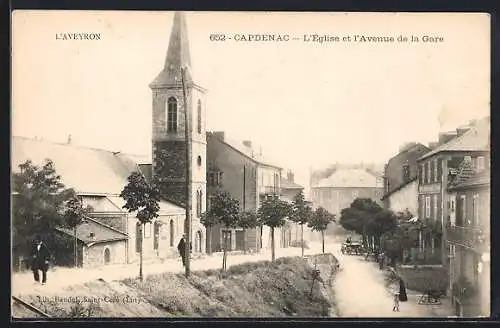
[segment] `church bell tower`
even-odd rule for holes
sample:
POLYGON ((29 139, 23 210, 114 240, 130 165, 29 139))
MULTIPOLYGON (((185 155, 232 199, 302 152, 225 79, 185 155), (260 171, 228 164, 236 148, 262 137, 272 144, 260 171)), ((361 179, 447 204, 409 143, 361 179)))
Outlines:
POLYGON ((189 122, 189 134, 191 142, 191 178, 189 182, 192 192, 191 197, 192 231, 193 251, 204 251, 205 228, 200 224, 200 217, 206 207, 206 149, 205 102, 206 90, 197 84, 193 78, 186 22, 183 12, 175 12, 166 59, 162 69, 156 78, 149 86, 152 91, 152 133, 153 175, 160 180, 162 198, 184 206, 186 202, 186 169, 188 164, 186 160, 185 123, 184 116, 187 110, 189 122), (184 82, 186 93, 184 100, 181 68, 184 68, 184 82), (195 245, 199 238, 199 249, 195 250, 195 245))

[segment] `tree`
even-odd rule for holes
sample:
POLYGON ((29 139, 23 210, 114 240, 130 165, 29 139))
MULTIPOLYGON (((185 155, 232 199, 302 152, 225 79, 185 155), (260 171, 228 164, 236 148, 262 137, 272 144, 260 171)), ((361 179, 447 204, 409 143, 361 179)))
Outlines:
MULTIPOLYGON (((226 229, 233 228, 237 226, 239 219, 239 204, 238 200, 234 199, 228 192, 224 191, 217 191, 212 198, 210 207, 207 212, 206 217, 215 222, 221 223, 226 229)), ((226 270, 227 266, 227 233, 225 230, 223 233, 223 256, 222 271, 226 270)))
POLYGON ((256 228, 259 222, 258 223, 258 218, 255 212, 246 210, 240 213, 239 221, 238 222, 238 226, 242 228, 243 229, 244 241, 244 253, 246 253, 247 249, 247 244, 246 229, 251 229, 256 228))
POLYGON ((14 253, 18 255, 26 255, 30 252, 31 244, 37 236, 41 236, 57 260, 63 262, 68 253, 67 244, 60 235, 56 232, 56 228, 63 225, 63 209, 65 203, 76 195, 73 189, 65 187, 55 169, 54 163, 47 158, 42 166, 35 165, 29 160, 19 165, 20 170, 12 175, 13 202, 12 207, 12 225, 14 253))
MULTIPOLYGON (((136 172, 132 172, 128 178, 128 184, 125 186, 120 195, 125 201, 124 209, 128 210, 129 213, 136 212, 136 217, 142 226, 142 231, 144 231, 146 223, 151 223, 154 218, 158 217, 160 196, 159 195, 159 191, 154 182, 149 184, 143 174, 136 172)), ((141 236, 140 255, 140 264, 139 279, 143 281, 143 245, 142 240, 143 236, 141 236)))
POLYGON ((312 230, 321 232, 322 238, 322 252, 325 253, 325 245, 324 232, 327 228, 329 224, 335 220, 335 217, 323 208, 319 206, 314 212, 308 224, 308 225, 312 230))
POLYGON ((217 217, 211 216, 207 213, 209 212, 203 212, 201 216, 200 220, 202 224, 206 227, 207 231, 207 235, 208 253, 210 256, 212 253, 212 227, 217 224, 219 223, 219 221, 217 217))
POLYGON ((65 204, 65 208, 63 216, 64 225, 73 230, 74 242, 74 267, 77 267, 78 263, 77 248, 77 230, 78 226, 86 222, 86 217, 93 209, 89 206, 84 206, 80 198, 75 196, 68 200, 69 201, 65 204))
POLYGON ((304 225, 309 221, 313 214, 312 209, 308 202, 306 201, 302 190, 294 197, 292 207, 293 205, 293 212, 290 219, 301 226, 301 244, 302 256, 304 256, 304 225))
POLYGON ((291 216, 292 212, 292 206, 286 202, 279 199, 277 195, 273 194, 268 196, 262 203, 258 211, 258 215, 260 224, 269 226, 271 230, 272 261, 276 260, 275 259, 275 248, 274 233, 274 229, 278 227, 282 227, 285 223, 285 219, 291 216))

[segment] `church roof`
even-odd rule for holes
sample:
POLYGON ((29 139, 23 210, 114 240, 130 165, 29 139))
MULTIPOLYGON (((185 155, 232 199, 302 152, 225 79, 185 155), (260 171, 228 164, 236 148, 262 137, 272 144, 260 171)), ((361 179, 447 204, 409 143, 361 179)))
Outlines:
POLYGON ((190 70, 191 66, 191 62, 187 29, 184 13, 180 12, 175 12, 173 22, 165 63, 162 70, 150 85, 151 88, 173 85, 180 85, 182 80, 181 73, 181 67, 186 68, 185 73, 185 82, 188 83, 193 81, 190 70))
MULTIPOLYGON (((127 234, 124 233, 107 225, 102 223, 97 220, 87 217, 86 222, 78 226, 76 230, 76 236, 79 240, 88 245, 89 244, 123 240, 127 240, 128 238, 127 234)), ((74 236, 74 233, 72 229, 64 228, 61 227, 56 229, 70 236, 74 236)))
MULTIPOLYGON (((85 197, 86 201, 97 211, 109 212, 122 211, 123 200, 118 196, 128 182, 128 176, 139 169, 144 170, 144 165, 137 164, 137 156, 119 152, 58 143, 13 136, 11 150, 11 172, 19 172, 19 165, 30 159, 36 165, 42 165, 45 160, 49 159, 53 161, 57 174, 61 175, 61 180, 66 187, 73 188, 79 195, 94 196, 107 196, 106 199, 98 197, 85 197)), ((160 201, 160 214, 178 215, 183 213, 184 209, 177 204, 167 201, 160 201)))
POLYGON ((344 188, 383 188, 383 184, 379 181, 379 177, 376 176, 363 169, 346 168, 348 169, 339 169, 333 173, 330 177, 319 181, 315 187, 344 188))

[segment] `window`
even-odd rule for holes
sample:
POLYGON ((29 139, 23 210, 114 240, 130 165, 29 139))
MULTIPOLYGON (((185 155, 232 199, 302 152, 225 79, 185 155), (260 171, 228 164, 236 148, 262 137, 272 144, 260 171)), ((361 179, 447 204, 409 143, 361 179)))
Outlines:
POLYGON ((202 119, 201 115, 202 113, 201 106, 201 102, 202 101, 198 100, 197 111, 197 130, 200 135, 202 132, 202 119))
POLYGON ((210 207, 211 203, 214 196, 209 196, 207 200, 207 211, 210 207))
POLYGON ((429 167, 430 171, 430 181, 431 183, 435 182, 436 178, 435 173, 435 161, 430 161, 429 163, 430 169, 429 167))
POLYGON ((485 169, 485 157, 481 156, 477 158, 477 167, 478 171, 481 171, 485 169))
POLYGON ((472 206, 473 216, 471 224, 473 225, 477 225, 479 222, 479 195, 477 194, 476 193, 473 197, 473 201, 472 206))
POLYGON ((358 196, 358 191, 353 191, 352 193, 352 197, 355 198, 359 197, 358 196))
POLYGON ((167 102, 167 131, 170 132, 176 132, 177 130, 177 101, 174 97, 170 97, 167 102))
POLYGON ((219 172, 213 171, 208 173, 208 185, 212 187, 221 186, 222 184, 223 172, 219 172))
POLYGON ((170 247, 173 247, 174 245, 174 239, 175 233, 174 226, 174 222, 175 221, 171 220, 169 226, 170 224, 170 232, 169 230, 170 234, 170 247))
POLYGON ((197 191, 196 200, 196 211, 197 217, 201 217, 202 211, 202 200, 203 194, 201 190, 199 191, 197 191))
POLYGON ((430 162, 427 162, 426 165, 426 183, 430 183, 431 181, 431 173, 430 162))
POLYGON ((466 207, 466 197, 467 196, 463 195, 460 197, 461 201, 461 206, 462 222, 463 222, 462 224, 467 222, 466 207))
POLYGON ((202 164, 202 160, 201 156, 198 156, 197 159, 197 163, 200 168, 202 164))
POLYGON ((436 182, 440 181, 438 174, 439 174, 438 170, 439 160, 436 160, 434 164, 434 182, 436 182))
POLYGON ((434 195, 433 196, 433 214, 434 220, 438 220, 438 195, 436 194, 434 195))
POLYGON ((430 205, 431 200, 430 196, 426 196, 425 199, 425 218, 430 218, 431 214, 431 203, 430 205))
POLYGON ((421 184, 423 183, 423 165, 419 165, 418 180, 420 185, 421 184))

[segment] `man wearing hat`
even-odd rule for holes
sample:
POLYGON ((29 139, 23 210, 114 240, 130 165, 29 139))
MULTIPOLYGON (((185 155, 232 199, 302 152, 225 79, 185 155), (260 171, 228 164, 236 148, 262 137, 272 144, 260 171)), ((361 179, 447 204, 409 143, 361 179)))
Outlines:
MULTIPOLYGON (((186 235, 184 234, 181 239, 177 247, 179 252, 182 259, 183 266, 185 267, 186 263, 186 240, 185 242, 186 235)), ((192 243, 190 243, 190 251, 192 251, 192 243)))
POLYGON ((40 281, 39 271, 42 271, 42 285, 46 285, 48 267, 49 265, 50 254, 48 249, 46 245, 42 241, 41 237, 37 237, 34 244, 32 251, 32 257, 33 255, 32 264, 32 269, 34 276, 35 283, 39 283, 40 281))

